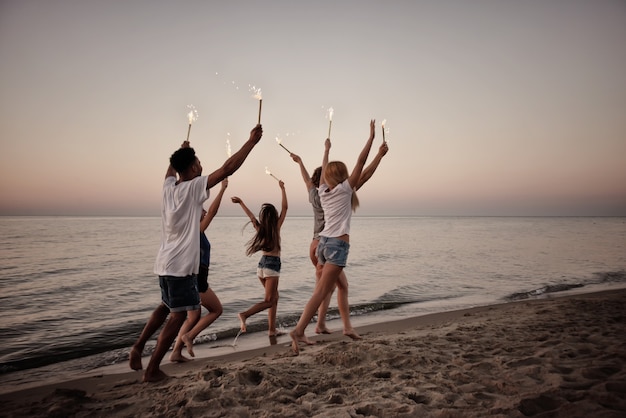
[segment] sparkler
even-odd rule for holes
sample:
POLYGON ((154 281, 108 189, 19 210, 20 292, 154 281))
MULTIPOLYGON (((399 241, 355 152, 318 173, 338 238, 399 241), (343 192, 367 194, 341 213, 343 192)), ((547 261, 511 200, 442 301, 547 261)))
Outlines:
POLYGON ((280 180, 275 176, 271 173, 267 166, 265 168, 265 173, 271 176, 275 179, 280 182, 280 180))
POLYGON ((189 137, 192 124, 198 117, 198 113, 194 106, 192 105, 188 105, 187 108, 191 110, 189 112, 187 115, 189 124, 188 126, 188 130, 187 137, 186 141, 189 141, 189 137))
POLYGON ((250 90, 254 93, 252 97, 259 100, 259 105, 258 120, 258 124, 260 124, 261 119, 262 99, 261 89, 254 86, 250 86, 250 90))
POLYGON ((282 146, 281 140, 277 135, 276 139, 277 143, 290 154, 292 153, 283 145, 282 146))
POLYGON ((243 331, 239 330, 232 344, 232 347, 236 347, 237 343, 237 341, 242 332, 243 331))
POLYGON ((328 134, 328 138, 330 138, 332 123, 332 119, 334 111, 334 110, 331 106, 328 110, 329 124, 328 134))
POLYGON ((232 154, 231 151, 231 146, 229 138, 231 134, 227 133, 226 145, 226 149, 227 157, 230 158, 232 154))
POLYGON ((386 130, 385 129, 386 120, 385 118, 382 122, 382 131, 383 141, 386 142, 385 137, 386 130))

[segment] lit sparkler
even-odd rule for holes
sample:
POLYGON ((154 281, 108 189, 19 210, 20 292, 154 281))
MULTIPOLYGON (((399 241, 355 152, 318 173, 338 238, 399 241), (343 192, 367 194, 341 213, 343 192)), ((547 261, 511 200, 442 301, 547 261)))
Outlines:
POLYGON ((385 118, 382 122, 382 131, 383 141, 386 142, 385 135, 386 131, 385 127, 386 123, 386 119, 385 118))
POLYGON ((187 105, 187 108, 191 110, 187 114, 189 124, 188 126, 188 130, 187 137, 186 141, 189 141, 189 137, 191 128, 193 122, 197 120, 198 116, 198 113, 194 105, 187 105))
POLYGON ((237 341, 242 332, 241 329, 240 329, 237 334, 232 344, 232 347, 236 347, 237 343, 237 341))
POLYGON ((254 86, 250 86, 250 90, 254 93, 252 97, 259 100, 258 125, 259 124, 260 124, 261 119, 262 99, 261 89, 254 86))
POLYGON ((334 111, 334 110, 331 106, 328 110, 329 124, 328 134, 328 138, 330 138, 332 123, 332 119, 334 111))
POLYGON ((231 151, 230 137, 230 133, 227 133, 226 145, 226 149, 227 157, 230 158, 232 154, 231 151))
POLYGON ((292 153, 281 143, 281 139, 277 136, 276 138, 276 142, 284 149, 290 154, 292 153))
POLYGON ((271 176, 275 179, 280 182, 280 181, 276 176, 272 174, 270 170, 269 170, 267 166, 265 168, 265 173, 271 176))

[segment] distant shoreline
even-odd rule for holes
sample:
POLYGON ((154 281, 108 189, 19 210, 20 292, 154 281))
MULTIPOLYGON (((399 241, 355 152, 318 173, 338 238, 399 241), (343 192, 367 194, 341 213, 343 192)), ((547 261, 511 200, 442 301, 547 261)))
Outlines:
MULTIPOLYGON (((511 218, 590 218, 626 218, 626 214, 620 215, 370 215, 362 215, 355 213, 352 218, 401 219, 428 218, 511 218)), ((116 215, 80 214, 72 215, 64 214, 60 215, 28 214, 0 214, 0 218, 22 218, 26 217, 35 218, 116 218, 120 219, 127 218, 160 218, 160 214, 150 215, 116 215)), ((217 214, 215 218, 236 219, 248 219, 247 217, 236 215, 225 215, 217 214)), ((311 218, 314 216, 307 214, 293 214, 289 213, 290 218, 311 218)))

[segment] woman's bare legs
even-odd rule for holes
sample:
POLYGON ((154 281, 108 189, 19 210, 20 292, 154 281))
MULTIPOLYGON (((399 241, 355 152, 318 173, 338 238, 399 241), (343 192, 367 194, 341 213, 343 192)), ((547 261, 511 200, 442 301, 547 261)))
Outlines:
POLYGON ((278 297, 278 285, 279 277, 273 276, 273 277, 259 278, 265 289, 265 296, 264 301, 256 304, 247 310, 238 314, 240 321, 240 328, 242 332, 246 332, 246 320, 251 316, 266 309, 271 309, 268 313, 268 331, 270 335, 276 335, 276 316, 278 297))
POLYGON ((342 271, 337 282, 337 294, 339 311, 343 324, 343 334, 355 340, 358 340, 362 338, 353 328, 351 324, 348 297, 348 281, 344 271, 342 271))
POLYGON ((343 268, 326 262, 323 267, 321 276, 310 299, 305 306, 300 318, 295 328, 290 333, 292 340, 292 349, 297 355, 299 352, 298 342, 303 342, 307 344, 312 344, 314 343, 307 339, 304 333, 307 326, 315 314, 321 304, 334 287, 338 279, 343 268))
MULTIPOLYGON (((326 317, 327 313, 335 288, 334 286, 333 288, 320 305, 317 314, 318 315, 317 324, 315 329, 315 333, 320 334, 331 334, 332 332, 327 328, 326 323, 326 317)), ((341 274, 343 275, 343 271, 341 274)))
POLYGON ((182 355, 182 347, 184 343, 189 353, 194 358, 193 347, 193 341, 202 331, 210 326, 223 312, 222 304, 216 294, 210 288, 200 294, 201 303, 208 311, 207 315, 203 316, 196 320, 195 325, 190 329, 186 329, 187 320, 183 326, 176 341, 173 351, 170 357, 170 361, 176 361, 183 362, 189 360, 182 355))
MULTIPOLYGON (((315 331, 318 334, 330 334, 331 332, 326 325, 326 315, 332 296, 332 291, 324 300, 320 306, 318 312, 318 319, 315 331)), ((318 265, 317 247, 319 243, 319 239, 313 239, 310 245, 310 249, 309 253, 311 261, 315 268, 316 280, 316 285, 320 281, 323 265, 318 265)))
POLYGON ((276 328, 277 305, 279 298, 278 286, 279 278, 277 277, 268 277, 265 282, 266 296, 266 300, 269 292, 270 296, 270 300, 272 304, 268 310, 268 333, 270 337, 279 335, 279 334, 276 328))
MULTIPOLYGON (((185 362, 190 360, 182 355, 182 349, 185 344, 184 343, 183 337, 198 321, 202 310, 198 309, 193 311, 189 311, 187 317, 185 321, 181 327, 177 336, 175 342, 172 352, 169 358, 171 362, 185 362)), ((193 357, 196 355, 193 352, 192 346, 190 343, 187 347, 188 353, 193 357)))
MULTIPOLYGON (((317 267, 318 262, 317 251, 317 247, 319 243, 319 239, 313 239, 310 245, 310 249, 309 252, 310 258, 314 266, 317 267)), ((317 273, 316 271, 316 275, 317 277, 317 273)), ((321 269, 320 272, 321 274, 321 269)))

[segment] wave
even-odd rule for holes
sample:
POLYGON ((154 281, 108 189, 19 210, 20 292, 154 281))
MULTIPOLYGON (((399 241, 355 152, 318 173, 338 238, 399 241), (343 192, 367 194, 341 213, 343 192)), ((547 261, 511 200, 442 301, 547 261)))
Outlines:
MULTIPOLYGON (((81 362, 80 368, 91 369, 127 361, 130 348, 142 330, 144 322, 136 322, 120 327, 112 327, 99 330, 88 335, 78 336, 72 341, 53 344, 41 344, 39 348, 31 348, 27 356, 19 355, 5 355, 3 360, 0 364, 0 374, 42 367, 62 362, 89 357, 88 361, 81 362)), ((350 305, 351 316, 365 315, 374 312, 394 309, 408 303, 416 303, 412 302, 376 302, 350 305)), ((230 344, 239 332, 239 327, 231 327, 217 332, 202 334, 194 341, 194 345, 220 342, 230 344)), ((301 312, 291 312, 278 316, 277 322, 282 330, 295 326, 300 317, 301 312)), ((263 332, 267 331, 267 322, 263 320, 247 323, 247 333, 263 332)), ((149 355, 153 351, 155 340, 159 334, 155 334, 144 350, 144 355, 149 355)), ((339 318, 339 311, 335 308, 330 308, 328 314, 329 319, 339 318)))
MULTIPOLYGON (((29 347, 28 355, 16 352, 4 355, 0 367, 0 374, 42 367, 72 360, 77 362, 76 369, 87 370, 127 361, 130 348, 140 333, 145 323, 142 319, 121 325, 101 328, 94 332, 75 336, 70 340, 61 343, 57 341, 53 344, 46 342, 37 347, 29 347)), ((370 302, 350 305, 350 316, 360 316, 395 309, 408 305, 438 301, 451 300, 463 296, 464 292, 449 294, 441 293, 419 296, 417 286, 410 285, 395 289, 370 302)), ((590 278, 565 280, 561 283, 553 283, 525 291, 513 293, 504 297, 504 301, 514 301, 540 297, 590 285, 615 284, 626 283, 626 270, 594 273, 590 278)), ((217 331, 201 334, 193 344, 231 344, 239 331, 238 325, 217 331)), ((280 330, 291 328, 299 321, 301 310, 279 314, 277 321, 280 330)), ((267 332, 267 323, 264 319, 247 323, 248 333, 267 332)), ((154 350, 156 334, 145 347, 144 355, 149 355, 154 350)), ((328 310, 328 320, 340 318, 339 311, 335 306, 328 310)), ((0 331, 9 332, 9 328, 0 331)))
POLYGON ((504 297, 504 300, 509 301, 514 301, 540 297, 544 297, 547 295, 567 291, 572 289, 584 287, 588 285, 596 285, 620 283, 626 283, 626 270, 619 270, 621 271, 607 272, 600 272, 594 273, 589 279, 580 279, 580 281, 573 283, 564 283, 548 284, 544 286, 526 291, 516 292, 504 297))

